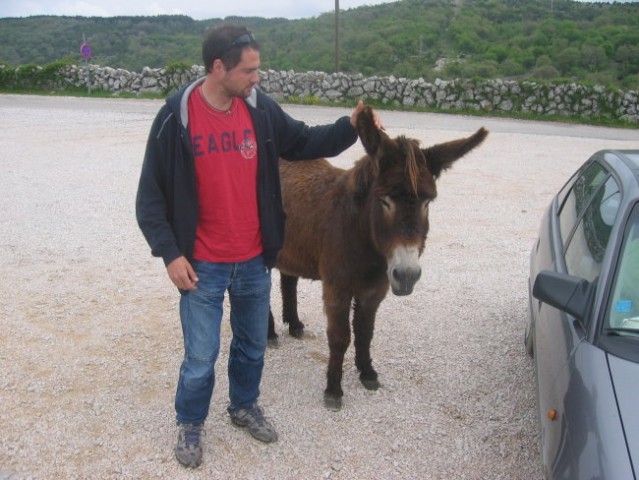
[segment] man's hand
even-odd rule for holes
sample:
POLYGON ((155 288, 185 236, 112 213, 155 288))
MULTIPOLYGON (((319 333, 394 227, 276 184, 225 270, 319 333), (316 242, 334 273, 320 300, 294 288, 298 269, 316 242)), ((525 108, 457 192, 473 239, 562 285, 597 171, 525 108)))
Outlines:
MULTIPOLYGON (((358 114, 364 110, 364 102, 360 99, 356 107, 351 116, 350 121, 351 125, 356 129, 356 125, 358 114)), ((374 121, 377 128, 381 130, 386 130, 380 119, 376 111, 373 110, 374 121)))
POLYGON ((167 267, 167 270, 169 277, 176 287, 182 290, 196 290, 196 283, 198 279, 191 265, 185 257, 181 256, 172 261, 167 267))

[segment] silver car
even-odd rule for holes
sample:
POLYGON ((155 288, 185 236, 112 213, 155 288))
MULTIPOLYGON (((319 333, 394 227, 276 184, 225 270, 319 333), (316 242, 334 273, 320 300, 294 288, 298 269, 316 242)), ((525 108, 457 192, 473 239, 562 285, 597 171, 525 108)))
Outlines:
POLYGON ((576 172, 553 199, 542 220, 538 238, 531 252, 529 287, 529 321, 525 336, 526 350, 534 358, 538 398, 541 460, 545 477, 551 479, 581 479, 636 480, 639 473, 639 150, 627 151, 604 150, 596 153, 576 172))

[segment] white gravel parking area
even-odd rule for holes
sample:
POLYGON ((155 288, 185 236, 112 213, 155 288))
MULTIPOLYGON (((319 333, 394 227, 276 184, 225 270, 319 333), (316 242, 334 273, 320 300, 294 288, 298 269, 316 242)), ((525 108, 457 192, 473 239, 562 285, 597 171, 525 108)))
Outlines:
MULTIPOLYGON (((458 162, 439 182, 439 197, 431 208, 431 229, 422 261, 423 276, 411 297, 387 297, 380 309, 371 353, 383 388, 371 393, 360 384, 350 348, 345 363, 343 408, 339 413, 325 410, 322 397, 328 353, 319 282, 300 281, 300 314, 308 329, 305 340, 292 339, 282 330, 277 275, 274 271, 273 303, 281 347, 268 351, 260 401, 279 432, 279 442, 265 446, 231 425, 226 413, 228 348, 222 349, 210 415, 204 463, 196 470, 185 470, 174 460, 174 393, 182 352, 176 293, 160 260, 152 257, 135 221, 134 200, 147 134, 161 101, 0 95, 0 310, 0 480, 29 479, 483 479, 540 479, 533 370, 522 344, 526 319, 528 255, 543 211, 553 193, 589 155, 602 148, 637 148, 637 131, 433 114, 380 112, 390 134, 418 138, 425 146, 468 135, 483 124, 492 132, 484 144, 458 162)), ((284 106, 295 117, 313 124, 331 121, 351 111, 337 108, 284 106)), ((359 143, 333 162, 348 167, 364 153, 359 143)), ((226 321, 223 344, 228 345, 229 331, 226 321)))

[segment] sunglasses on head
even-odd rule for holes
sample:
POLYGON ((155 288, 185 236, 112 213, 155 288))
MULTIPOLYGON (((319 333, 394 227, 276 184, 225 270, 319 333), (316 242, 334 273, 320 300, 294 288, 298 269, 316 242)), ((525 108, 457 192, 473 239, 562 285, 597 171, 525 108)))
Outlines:
POLYGON ((250 44, 255 41, 255 39, 252 33, 248 32, 240 36, 230 43, 230 45, 226 48, 224 52, 228 51, 235 47, 242 47, 250 44))

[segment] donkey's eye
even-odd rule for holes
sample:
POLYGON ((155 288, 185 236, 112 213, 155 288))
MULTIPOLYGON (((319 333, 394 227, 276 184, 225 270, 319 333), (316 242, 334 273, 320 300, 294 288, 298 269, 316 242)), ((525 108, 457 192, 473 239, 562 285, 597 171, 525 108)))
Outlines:
POLYGON ((382 206, 386 209, 390 209, 392 205, 390 198, 391 197, 385 196, 383 197, 379 197, 378 199, 382 206))

